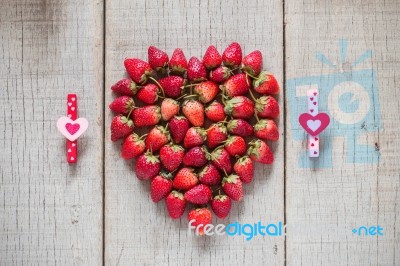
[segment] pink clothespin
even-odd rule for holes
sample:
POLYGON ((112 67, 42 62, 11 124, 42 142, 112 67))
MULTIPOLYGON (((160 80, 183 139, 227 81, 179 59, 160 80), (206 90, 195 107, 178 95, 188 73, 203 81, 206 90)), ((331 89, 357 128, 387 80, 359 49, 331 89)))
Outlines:
POLYGON ((62 117, 58 119, 57 124, 58 129, 67 139, 66 145, 67 161, 69 163, 76 163, 78 158, 77 143, 77 138, 85 132, 88 126, 88 121, 84 118, 78 118, 78 113, 77 109, 78 107, 77 102, 77 98, 76 94, 68 94, 67 101, 67 117, 62 117))
POLYGON ((309 157, 319 157, 320 152, 319 149, 319 145, 320 139, 319 134, 329 125, 330 121, 330 117, 325 113, 319 113, 318 106, 318 98, 319 94, 318 89, 312 89, 307 92, 308 112, 301 114, 299 118, 299 122, 303 128, 307 131, 308 135, 308 142, 307 146, 309 155, 309 157))

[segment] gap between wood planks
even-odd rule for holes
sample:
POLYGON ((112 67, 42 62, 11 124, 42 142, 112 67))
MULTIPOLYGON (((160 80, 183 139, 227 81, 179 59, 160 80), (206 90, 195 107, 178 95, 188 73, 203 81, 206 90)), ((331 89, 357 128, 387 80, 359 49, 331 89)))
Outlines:
POLYGON ((102 205, 102 221, 103 219, 102 226, 102 265, 105 266, 105 238, 106 234, 105 229, 105 203, 106 205, 105 198, 105 156, 105 132, 106 128, 105 124, 106 96, 106 91, 105 87, 106 83, 106 0, 103 0, 103 61, 103 102, 102 106, 103 110, 102 109, 103 122, 102 129, 103 133, 102 152, 102 158, 103 162, 102 169, 103 188, 102 196, 103 200, 102 205))
MULTIPOLYGON (((286 50, 285 52, 286 44, 286 38, 285 5, 285 0, 282 0, 282 43, 283 41, 282 48, 282 86, 283 108, 284 117, 283 126, 284 137, 283 138, 283 166, 284 164, 283 173, 284 178, 283 183, 284 194, 283 201, 284 210, 283 213, 283 224, 286 225, 286 168, 286 130, 287 126, 286 119, 286 94, 285 90, 286 78, 286 50)), ((286 231, 284 237, 284 265, 287 266, 287 252, 286 231)))

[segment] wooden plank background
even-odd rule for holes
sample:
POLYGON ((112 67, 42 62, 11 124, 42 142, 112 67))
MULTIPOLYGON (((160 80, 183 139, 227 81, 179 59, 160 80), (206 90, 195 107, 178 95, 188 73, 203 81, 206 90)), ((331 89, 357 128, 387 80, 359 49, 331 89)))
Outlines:
MULTIPOLYGON (((286 178, 286 225, 306 225, 310 228, 317 228, 316 232, 311 229, 309 234, 298 234, 295 230, 288 230, 286 240, 287 253, 286 258, 288 265, 400 265, 400 226, 399 213, 400 169, 398 161, 400 142, 397 137, 400 132, 398 114, 400 110, 398 92, 399 74, 395 72, 399 67, 400 54, 396 50, 400 43, 399 25, 400 1, 327 1, 309 0, 301 2, 292 0, 285 3, 286 33, 285 51, 286 55, 286 76, 288 80, 297 77, 315 76, 339 72, 316 60, 315 53, 320 52, 326 54, 340 67, 346 70, 348 63, 353 63, 366 50, 371 49, 373 53, 371 58, 353 69, 374 69, 377 74, 379 97, 370 99, 372 107, 380 106, 382 129, 374 132, 372 128, 365 128, 364 133, 353 142, 343 137, 334 137, 334 129, 328 130, 321 138, 333 143, 332 169, 287 167, 286 178), (355 150, 356 142, 372 146, 363 156, 367 158, 373 157, 378 148, 381 155, 380 161, 375 164, 361 164, 347 162, 348 151, 355 150), (379 224, 384 227, 384 236, 374 237, 355 237, 351 231, 354 227, 363 225, 370 226, 379 224), (344 65, 340 65, 339 39, 348 39, 347 58, 344 65)), ((288 130, 286 136, 286 166, 297 165, 298 154, 304 143, 291 141, 292 137, 289 120, 287 119, 288 130)), ((295 111, 288 108, 287 113, 295 111)), ((369 100, 361 97, 361 101, 369 100)), ((354 134, 359 131, 355 127, 354 134)), ((352 156, 361 156, 356 153, 352 156)))
POLYGON ((103 140, 103 23, 103 4, 96 0, 89 4, 83 4, 79 1, 2 1, 0 12, 0 143, 1 182, 0 187, 0 265, 98 265, 102 263, 103 213, 103 162, 102 144, 103 140), (79 164, 72 166, 67 166, 65 152, 65 139, 57 132, 56 121, 61 116, 66 115, 66 99, 69 92, 77 92, 79 114, 89 120, 90 126, 84 137, 79 140, 79 164))
POLYGON ((399 28, 400 4, 397 0, 379 1, 320 1, 316 0, 230 1, 104 1, 8 1, 3 0, 0 12, 0 130, 0 238, 0 265, 252 265, 400 265, 399 199, 400 185, 398 114, 400 110, 398 92, 400 56, 396 49, 400 44, 399 28), (149 183, 137 180, 132 169, 133 163, 120 159, 120 143, 111 143, 109 128, 112 115, 107 106, 114 96, 109 89, 111 85, 124 76, 123 58, 130 56, 147 59, 147 46, 155 45, 171 54, 175 47, 181 47, 188 55, 201 57, 209 44, 215 44, 221 51, 232 41, 240 41, 246 53, 259 48, 264 54, 264 67, 274 73, 282 83, 291 79, 332 73, 332 69, 316 60, 315 53, 322 52, 340 61, 338 39, 348 39, 348 62, 353 62, 365 50, 372 49, 374 55, 361 66, 376 71, 380 98, 372 99, 372 106, 380 105, 382 128, 377 131, 366 131, 359 141, 377 148, 369 150, 371 156, 379 150, 381 157, 377 164, 354 164, 347 161, 346 152, 353 143, 329 130, 322 136, 333 145, 332 168, 298 168, 298 156, 303 152, 305 143, 293 139, 290 116, 294 111, 285 91, 279 97, 281 106, 286 107, 279 122, 282 138, 274 147, 277 162, 272 166, 257 166, 255 182, 247 186, 245 201, 235 205, 229 218, 225 222, 214 218, 213 223, 238 221, 242 223, 285 221, 288 226, 287 237, 256 237, 249 242, 240 237, 218 237, 198 238, 188 235, 186 214, 179 222, 167 218, 164 203, 153 204, 149 196, 149 183), (89 129, 79 141, 80 161, 75 167, 66 165, 64 150, 65 141, 55 128, 55 121, 66 112, 65 101, 68 92, 78 93, 80 115, 89 118, 89 129), (351 232, 352 227, 378 224, 384 227, 385 236, 356 238, 351 232))
MULTIPOLYGON (((202 57, 208 45, 214 44, 221 50, 235 40, 242 44, 245 51, 249 52, 259 48, 265 56, 265 68, 273 72, 282 80, 283 61, 282 32, 282 3, 278 1, 268 1, 251 4, 246 1, 199 2, 171 1, 155 1, 150 4, 144 1, 106 1, 106 102, 110 102, 114 97, 109 90, 110 86, 124 76, 123 58, 128 57, 147 58, 147 49, 150 44, 155 44, 172 55, 174 47, 181 47, 188 57, 193 56, 202 57), (241 21, 231 14, 237 14, 241 6, 247 6, 241 13, 241 21), (264 10, 275 10, 268 16, 264 16, 264 10)), ((134 164, 125 162, 120 157, 120 144, 108 141, 110 133, 106 130, 106 140, 105 157, 110 159, 105 161, 105 261, 107 265, 129 265, 134 261, 139 265, 167 264, 180 265, 199 265, 203 263, 215 265, 250 264, 281 265, 284 261, 284 245, 283 238, 260 238, 248 241, 242 238, 222 237, 197 238, 187 234, 188 222, 186 213, 180 221, 171 220, 166 212, 164 201, 156 205, 151 201, 149 193, 149 182, 138 181, 132 169, 134 164)), ((269 220, 283 220, 284 216, 283 142, 280 142, 275 148, 276 162, 272 167, 257 165, 255 182, 246 187, 246 196, 242 204, 235 204, 229 218, 224 223, 239 221, 246 223, 269 220)), ((106 125, 110 124, 112 117, 111 112, 106 112, 106 125)), ((221 220, 214 219, 213 223, 221 223, 221 220)), ((283 128, 283 116, 279 127, 283 128)))

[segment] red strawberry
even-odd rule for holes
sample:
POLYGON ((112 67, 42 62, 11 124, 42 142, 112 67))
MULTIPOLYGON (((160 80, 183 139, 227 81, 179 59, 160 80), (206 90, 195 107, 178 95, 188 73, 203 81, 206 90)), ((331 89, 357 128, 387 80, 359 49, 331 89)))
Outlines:
POLYGON ((228 196, 224 195, 217 195, 212 199, 211 204, 212 209, 218 218, 223 219, 228 216, 229 213, 231 209, 232 203, 231 199, 228 196))
POLYGON ((184 167, 179 170, 175 177, 173 181, 173 187, 177 189, 186 190, 187 190, 193 187, 198 184, 199 180, 197 175, 192 168, 190 168, 184 167))
POLYGON ((244 155, 246 152, 246 143, 244 139, 242 137, 238 136, 231 136, 226 140, 225 144, 225 148, 230 155, 234 157, 244 155))
POLYGON ((168 131, 162 126, 155 126, 148 134, 145 141, 146 147, 146 149, 148 149, 154 152, 158 150, 170 141, 170 135, 168 131))
POLYGON ((196 204, 201 205, 206 204, 210 201, 212 194, 212 190, 207 186, 203 184, 199 184, 187 191, 184 195, 185 199, 189 202, 193 204, 196 204))
POLYGON ((169 179, 161 175, 158 175, 152 180, 151 185, 151 198, 153 202, 158 202, 168 195, 172 190, 172 181, 169 179))
POLYGON ((157 156, 155 156, 149 151, 144 154, 140 155, 136 161, 135 168, 137 178, 141 180, 146 180, 150 179, 158 174, 160 170, 161 166, 160 162, 157 156))
POLYGON ((228 96, 231 97, 243 95, 247 94, 250 88, 250 81, 247 75, 243 73, 242 73, 231 76, 221 87, 222 91, 228 96))
POLYGON ((179 102, 171 98, 164 98, 161 104, 161 116, 164 121, 168 121, 169 120, 179 113, 180 107, 179 102))
POLYGON ((279 133, 278 128, 274 121, 272 120, 260 119, 254 127, 255 133, 256 136, 261 139, 268 140, 277 141, 279 138, 279 133))
POLYGON ((148 49, 148 61, 151 68, 157 71, 168 66, 168 63, 169 59, 167 54, 163 51, 159 49, 154 46, 150 46, 148 49))
POLYGON ((244 194, 241 180, 240 180, 239 176, 232 174, 223 179, 222 184, 222 188, 226 195, 230 197, 232 200, 237 201, 241 201, 243 198, 244 194))
POLYGON ((184 139, 184 147, 187 148, 198 146, 202 145, 205 141, 206 139, 206 132, 204 129, 197 127, 191 127, 187 132, 184 139))
POLYGON ((277 101, 271 96, 263 96, 256 100, 256 104, 255 106, 257 115, 262 118, 268 118, 275 119, 279 117, 280 111, 279 105, 277 101))
POLYGON ((228 122, 227 127, 228 131, 232 134, 237 135, 244 137, 248 137, 253 135, 254 131, 253 132, 253 127, 246 121, 242 119, 233 119, 228 122))
POLYGON ((143 84, 147 81, 147 76, 151 74, 152 70, 152 69, 148 63, 140 59, 134 58, 127 58, 124 60, 124 64, 127 71, 132 80, 136 82, 136 83, 143 84))
POLYGON ((250 146, 248 152, 249 155, 252 160, 258 162, 265 164, 272 164, 274 160, 274 158, 273 153, 265 142, 261 140, 254 140, 249 143, 250 146))
POLYGON ((184 213, 186 206, 186 201, 183 194, 176 191, 173 191, 167 196, 166 201, 166 206, 170 217, 174 219, 177 219, 181 217, 184 213))
POLYGON ((111 125, 111 141, 115 141, 119 139, 124 138, 133 132, 134 126, 132 120, 127 118, 126 116, 118 115, 113 118, 111 125))
POLYGON ((269 94, 275 95, 279 93, 280 89, 279 85, 277 81, 274 76, 270 73, 263 71, 258 77, 258 78, 253 81, 254 90, 259 93, 262 94, 266 94, 271 95, 269 94))
POLYGON ((161 116, 160 111, 160 107, 155 105, 149 105, 151 106, 147 106, 135 109, 133 112, 133 119, 135 126, 139 127, 144 126, 150 126, 158 124, 160 120, 161 116))
POLYGON ((227 67, 223 66, 219 66, 219 67, 211 71, 210 72, 209 76, 210 80, 218 83, 222 83, 229 78, 231 74, 231 70, 227 67))
POLYGON ((218 170, 212 163, 208 163, 207 165, 203 167, 201 171, 199 173, 199 178, 200 182, 207 185, 212 186, 220 184, 222 178, 221 175, 218 170))
POLYGON ((159 154, 161 162, 165 169, 171 172, 175 171, 180 165, 182 163, 184 156, 184 150, 181 146, 175 145, 165 145, 160 149, 160 153, 159 154))
POLYGON ((207 79, 207 74, 206 69, 202 62, 197 58, 195 57, 191 57, 188 63, 187 76, 187 77, 189 81, 197 82, 202 81, 207 79))
POLYGON ((222 55, 222 60, 225 66, 232 67, 239 67, 242 61, 242 50, 240 46, 237 42, 233 42, 226 48, 222 55))
POLYGON ((217 124, 212 124, 207 131, 207 139, 208 147, 212 149, 213 148, 217 147, 218 145, 227 139, 227 130, 224 124, 222 123, 215 123, 217 124))
POLYGON ((148 84, 147 84, 138 91, 137 95, 138 99, 145 103, 146 104, 155 104, 153 103, 157 102, 158 98, 159 89, 157 85, 150 83, 148 84))
POLYGON ((109 105, 109 108, 113 111, 117 113, 126 114, 128 114, 132 109, 135 105, 133 98, 132 98, 128 96, 121 96, 117 98, 109 105))
POLYGON ((197 146, 192 148, 188 151, 186 153, 184 156, 183 161, 184 166, 200 167, 204 166, 207 162, 208 161, 206 157, 207 150, 206 149, 204 146, 202 147, 197 146))
POLYGON ((118 94, 126 95, 128 96, 132 96, 136 94, 138 88, 137 87, 135 82, 129 79, 125 78, 112 85, 111 90, 118 94))
POLYGON ((209 106, 205 108, 205 114, 208 119, 214 122, 217 122, 224 121, 226 117, 224 110, 224 106, 220 103, 216 101, 213 101, 212 103, 208 105, 209 106))
POLYGON ((260 73, 262 69, 262 60, 263 62, 262 54, 259 50, 255 50, 257 51, 254 51, 244 57, 242 63, 242 70, 248 73, 253 76, 258 76, 260 73))
POLYGON ((168 124, 169 128, 172 138, 175 143, 180 143, 184 138, 190 126, 190 124, 188 120, 185 117, 181 116, 175 116, 170 120, 168 124))
POLYGON ((124 159, 131 159, 136 157, 142 154, 145 150, 145 144, 144 142, 137 134, 133 133, 126 138, 122 146, 122 150, 121 155, 124 159))
POLYGON ((215 82, 211 81, 204 81, 195 86, 194 91, 195 93, 199 95, 199 100, 203 103, 207 103, 213 100, 219 92, 219 88, 217 84, 215 82))
POLYGON ((176 98, 180 97, 181 96, 184 84, 184 80, 182 77, 178 76, 166 76, 168 77, 161 78, 158 82, 163 89, 164 92, 167 97, 176 98))
POLYGON ((186 99, 182 105, 182 112, 189 121, 193 126, 198 127, 203 126, 204 122, 204 107, 202 103, 197 100, 191 99, 187 100, 186 99))
POLYGON ((232 165, 230 160, 230 156, 228 152, 223 148, 217 148, 211 153, 210 158, 212 162, 216 167, 225 172, 228 174, 232 172, 232 165))
POLYGON ((222 61, 222 58, 215 46, 212 45, 208 47, 203 57, 203 63, 206 68, 210 70, 215 68, 221 65, 222 61))
POLYGON ((197 208, 199 209, 194 209, 189 212, 188 214, 188 218, 189 222, 192 226, 196 227, 196 231, 199 235, 203 235, 204 233, 204 227, 209 224, 211 224, 212 218, 212 214, 210 210, 206 208, 197 208))
POLYGON ((254 168, 253 161, 247 156, 243 156, 237 160, 233 167, 235 172, 240 178, 240 180, 244 183, 249 183, 253 180, 254 172, 254 168))
POLYGON ((173 53, 169 62, 169 67, 171 71, 171 72, 176 73, 182 75, 187 71, 188 65, 186 58, 184 54, 180 48, 176 48, 173 53))
POLYGON ((231 99, 227 101, 226 102, 225 107, 224 109, 226 114, 236 118, 248 119, 252 117, 254 113, 254 103, 248 98, 244 96, 236 96, 231 99))

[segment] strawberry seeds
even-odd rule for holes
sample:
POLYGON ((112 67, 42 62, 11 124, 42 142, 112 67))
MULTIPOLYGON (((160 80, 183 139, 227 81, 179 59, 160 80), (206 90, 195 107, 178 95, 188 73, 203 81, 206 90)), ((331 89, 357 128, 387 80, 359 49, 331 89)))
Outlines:
POLYGON ((228 216, 233 201, 241 201, 244 196, 243 185, 252 182, 254 175, 254 162, 271 165, 275 158, 267 143, 279 139, 278 127, 274 120, 278 118, 280 113, 279 104, 274 97, 280 90, 278 82, 272 74, 262 70, 262 55, 260 51, 253 51, 243 57, 241 46, 234 41, 220 54, 214 45, 209 46, 202 59, 191 57, 188 61, 180 48, 175 49, 171 58, 163 51, 154 46, 148 48, 148 62, 137 58, 128 58, 124 60, 124 65, 130 78, 121 79, 110 88, 119 96, 108 106, 116 114, 111 123, 111 141, 123 140, 121 156, 127 160, 135 158, 135 169, 137 178, 141 180, 151 180, 150 194, 153 201, 158 202, 165 198, 167 210, 171 218, 178 219, 183 215, 188 204, 192 205, 187 218, 197 224, 205 225, 211 223, 212 214, 210 207, 216 216, 222 219, 228 216))

